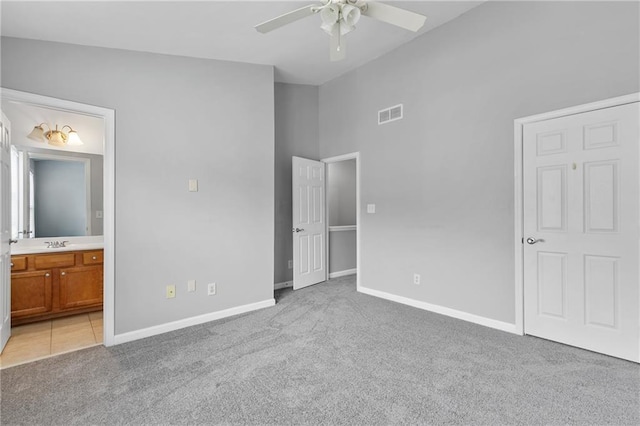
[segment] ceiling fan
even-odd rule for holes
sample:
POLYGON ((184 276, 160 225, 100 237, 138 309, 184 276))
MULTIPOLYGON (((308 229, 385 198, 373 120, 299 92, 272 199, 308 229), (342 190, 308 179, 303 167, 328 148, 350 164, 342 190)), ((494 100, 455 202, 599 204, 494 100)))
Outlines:
POLYGON ((345 44, 343 36, 353 30, 361 15, 367 16, 414 32, 418 31, 424 24, 426 17, 420 14, 378 2, 371 2, 360 0, 325 0, 320 4, 308 5, 254 26, 259 33, 267 33, 288 24, 315 14, 320 14, 322 21, 321 27, 330 37, 330 61, 338 61, 345 58, 345 44))

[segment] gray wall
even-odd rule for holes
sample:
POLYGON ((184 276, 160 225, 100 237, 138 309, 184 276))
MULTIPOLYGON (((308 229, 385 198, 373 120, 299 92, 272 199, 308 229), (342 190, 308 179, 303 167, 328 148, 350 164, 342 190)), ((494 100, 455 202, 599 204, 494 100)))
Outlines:
POLYGON ((2 38, 2 86, 6 87, 116 109, 115 293, 116 299, 115 325, 117 334, 273 298, 274 194, 274 92, 272 67, 8 38, 2 38), (177 285, 176 299, 165 299, 165 287, 168 283, 177 285), (217 296, 206 297, 207 282, 217 282, 217 296), (199 179, 199 192, 187 192, 189 178, 199 179), (188 279, 197 280, 197 292, 186 293, 188 279))
POLYGON ((87 203, 85 177, 85 164, 81 162, 52 160, 34 160, 32 168, 34 175, 34 195, 35 237, 83 236, 87 235, 87 203))
POLYGON ((356 161, 353 159, 327 164, 327 199, 329 211, 329 226, 356 225, 356 161))
POLYGON ((457 19, 372 62, 320 87, 320 154, 323 158, 356 151, 361 153, 361 204, 376 203, 376 214, 362 214, 361 233, 361 280, 362 286, 510 323, 514 323, 514 243, 513 122, 515 118, 639 91, 639 4, 635 2, 617 3, 535 2, 487 2, 457 19), (405 119, 380 126, 376 122, 378 110, 403 102, 405 119), (423 275, 420 287, 412 283, 412 273, 423 275))
POLYGON ((274 283, 280 283, 293 280, 292 270, 288 269, 288 261, 293 258, 292 223, 292 156, 319 160, 318 149, 318 87, 314 86, 275 83, 275 90, 275 246, 275 260, 274 283))

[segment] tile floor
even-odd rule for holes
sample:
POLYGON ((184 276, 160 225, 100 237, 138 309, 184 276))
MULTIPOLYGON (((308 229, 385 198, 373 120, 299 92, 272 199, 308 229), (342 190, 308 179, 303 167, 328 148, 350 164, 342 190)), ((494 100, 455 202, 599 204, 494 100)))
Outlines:
POLYGON ((68 317, 12 327, 12 335, 0 357, 0 369, 5 368, 80 349, 101 344, 103 340, 103 312, 94 312, 86 314, 81 314, 68 317))

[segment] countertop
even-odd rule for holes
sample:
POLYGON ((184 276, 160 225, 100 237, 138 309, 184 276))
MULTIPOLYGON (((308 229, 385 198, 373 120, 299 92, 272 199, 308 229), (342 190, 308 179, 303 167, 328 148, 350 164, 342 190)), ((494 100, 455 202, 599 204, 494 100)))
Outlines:
POLYGON ((11 248, 11 255, 41 254, 51 254, 60 252, 88 250, 104 249, 104 242, 96 242, 94 243, 77 243, 79 244, 71 243, 64 247, 54 248, 46 248, 46 244, 43 243, 42 246, 15 246, 11 248))

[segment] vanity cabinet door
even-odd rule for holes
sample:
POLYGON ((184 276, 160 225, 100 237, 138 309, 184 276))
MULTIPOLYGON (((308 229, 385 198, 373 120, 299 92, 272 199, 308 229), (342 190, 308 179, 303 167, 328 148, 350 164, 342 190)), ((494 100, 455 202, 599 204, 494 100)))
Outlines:
POLYGON ((101 305, 103 301, 103 268, 101 264, 94 266, 86 266, 60 269, 59 284, 59 305, 61 310, 96 305, 101 305))
POLYGON ((13 273, 11 277, 11 312, 12 318, 19 318, 37 314, 49 313, 52 309, 52 270, 43 270, 41 271, 13 273))

